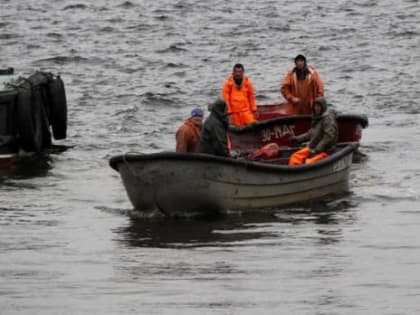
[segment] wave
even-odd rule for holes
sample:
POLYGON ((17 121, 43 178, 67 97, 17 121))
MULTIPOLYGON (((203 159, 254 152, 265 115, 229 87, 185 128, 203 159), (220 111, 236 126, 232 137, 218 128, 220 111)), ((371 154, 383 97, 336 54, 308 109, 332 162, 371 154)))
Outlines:
POLYGON ((186 49, 178 46, 184 44, 173 44, 166 48, 161 50, 157 50, 156 53, 170 53, 183 52, 188 50, 186 49))
POLYGON ((177 103, 174 99, 169 98, 168 95, 156 93, 148 92, 145 93, 141 95, 142 103, 146 105, 157 105, 164 106, 173 105, 177 103))
POLYGON ((117 6, 117 7, 126 9, 130 9, 136 6, 136 5, 129 1, 126 1, 122 3, 117 6))
POLYGON ((68 10, 74 10, 78 9, 82 10, 87 8, 87 5, 83 4, 73 4, 71 5, 65 6, 63 9, 63 11, 68 10))

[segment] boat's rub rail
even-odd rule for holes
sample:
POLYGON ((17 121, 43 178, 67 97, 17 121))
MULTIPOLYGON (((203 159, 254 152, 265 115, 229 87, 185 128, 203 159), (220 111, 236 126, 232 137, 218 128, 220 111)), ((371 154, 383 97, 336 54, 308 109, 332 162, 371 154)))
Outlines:
POLYGON ((247 168, 264 169, 269 171, 272 170, 283 170, 287 172, 294 172, 305 171, 323 167, 328 164, 331 164, 340 159, 344 156, 352 153, 358 148, 359 144, 358 142, 350 142, 328 157, 312 164, 300 165, 296 166, 278 165, 279 164, 274 165, 269 163, 230 158, 204 154, 194 153, 158 152, 160 153, 142 154, 133 154, 129 153, 115 156, 110 159, 109 164, 112 168, 118 171, 120 164, 126 164, 130 162, 154 160, 167 160, 177 161, 181 160, 186 161, 198 161, 225 164, 232 164, 240 166, 246 166, 247 168))
MULTIPOLYGON (((310 115, 288 115, 290 116, 285 116, 259 121, 249 125, 239 127, 239 126, 229 125, 229 131, 236 133, 240 133, 252 131, 267 128, 273 125, 282 124, 286 124, 295 123, 299 121, 306 121, 310 122, 312 118, 310 115)), ((337 121, 354 120, 358 121, 363 129, 368 127, 368 119, 366 115, 354 114, 338 114, 336 117, 337 121)))

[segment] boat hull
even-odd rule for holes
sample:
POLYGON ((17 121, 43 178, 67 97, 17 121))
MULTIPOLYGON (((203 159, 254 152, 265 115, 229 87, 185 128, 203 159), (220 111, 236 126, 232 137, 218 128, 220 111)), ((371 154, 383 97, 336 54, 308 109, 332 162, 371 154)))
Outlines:
MULTIPOLYGON (((291 116, 281 116, 269 120, 259 121, 255 124, 243 127, 230 127, 229 132, 232 148, 233 150, 240 151, 248 150, 252 151, 262 147, 267 144, 272 142, 276 143, 280 146, 286 146, 290 145, 289 140, 289 136, 299 135, 308 131, 311 127, 311 116, 307 115, 293 115, 291 116)), ((362 130, 367 127, 368 121, 366 117, 362 115, 345 114, 337 115, 338 133, 338 143, 359 142, 362 136, 362 130)))
POLYGON ((15 166, 16 161, 17 157, 17 154, 0 154, 0 172, 4 170, 10 170, 14 168, 15 166))
POLYGON ((206 214, 233 210, 248 211, 259 209, 269 209, 284 205, 301 202, 348 190, 349 171, 352 161, 352 154, 358 144, 352 144, 318 163, 307 165, 290 167, 285 165, 276 165, 260 162, 241 161, 199 154, 160 153, 148 155, 127 155, 113 157, 110 161, 110 165, 119 172, 129 198, 135 209, 147 213, 159 211, 169 216, 191 214, 206 214))

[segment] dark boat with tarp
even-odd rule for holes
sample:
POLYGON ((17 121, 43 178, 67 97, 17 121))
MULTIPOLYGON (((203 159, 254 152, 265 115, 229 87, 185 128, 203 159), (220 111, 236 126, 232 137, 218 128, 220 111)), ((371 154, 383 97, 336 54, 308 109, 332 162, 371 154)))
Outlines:
POLYGON ((67 104, 64 83, 59 75, 55 75, 49 72, 38 71, 29 76, 22 76, 15 73, 13 68, 2 67, 0 70, 0 168, 6 168, 13 164, 18 155, 23 152, 33 152, 38 153, 49 149, 53 146, 52 141, 52 137, 57 140, 65 139, 67 135, 67 104))

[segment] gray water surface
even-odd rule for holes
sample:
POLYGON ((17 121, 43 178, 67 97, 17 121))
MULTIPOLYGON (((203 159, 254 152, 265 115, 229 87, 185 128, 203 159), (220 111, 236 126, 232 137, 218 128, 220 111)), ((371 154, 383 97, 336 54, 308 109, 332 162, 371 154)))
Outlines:
POLYGON ((59 143, 75 147, 61 153, 23 159, 15 171, 0 175, 0 314, 418 314, 420 310, 420 168, 418 162, 420 151, 419 105, 420 93, 420 5, 418 0, 256 1, 131 1, 3 0, 0 5, 0 62, 28 74, 39 69, 60 73, 65 83, 69 107, 69 139, 59 143), (234 215, 219 218, 170 220, 142 218, 134 214, 119 177, 107 164, 112 155, 128 152, 154 152, 174 149, 176 130, 195 104, 204 107, 216 98, 234 63, 242 62, 255 87, 259 104, 282 101, 279 90, 281 80, 298 53, 303 53, 319 71, 325 83, 328 100, 341 112, 367 114, 370 124, 364 132, 361 147, 368 159, 352 167, 349 193, 306 205, 279 209, 268 214, 234 215))

